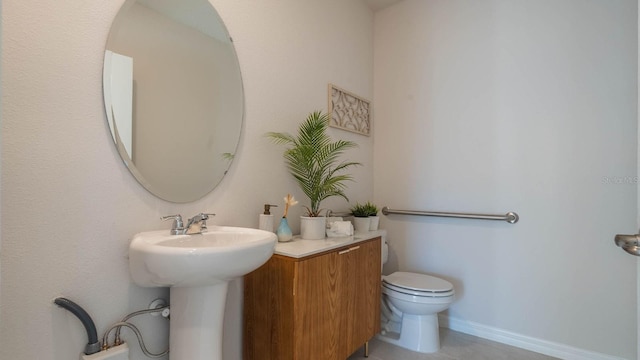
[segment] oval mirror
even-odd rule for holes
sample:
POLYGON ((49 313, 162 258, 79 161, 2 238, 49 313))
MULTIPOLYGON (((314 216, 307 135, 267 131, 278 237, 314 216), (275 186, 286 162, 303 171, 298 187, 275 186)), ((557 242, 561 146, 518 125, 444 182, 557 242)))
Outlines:
POLYGON ((106 45, 103 76, 104 101, 110 130, 120 156, 136 179, 150 192, 162 199, 179 203, 197 200, 213 190, 226 173, 234 157, 241 133, 244 109, 243 89, 239 65, 232 41, 221 19, 208 0, 127 0, 113 22, 106 45))

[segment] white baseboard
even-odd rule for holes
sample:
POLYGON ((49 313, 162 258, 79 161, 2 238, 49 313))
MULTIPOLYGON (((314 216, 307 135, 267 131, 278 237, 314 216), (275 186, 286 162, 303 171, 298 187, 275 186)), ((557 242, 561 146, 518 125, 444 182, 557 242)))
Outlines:
POLYGON ((439 325, 448 328, 452 330, 497 342, 558 358, 568 360, 623 360, 625 359, 613 356, 580 349, 566 345, 526 336, 492 327, 472 322, 449 317, 450 316, 439 314, 439 325))

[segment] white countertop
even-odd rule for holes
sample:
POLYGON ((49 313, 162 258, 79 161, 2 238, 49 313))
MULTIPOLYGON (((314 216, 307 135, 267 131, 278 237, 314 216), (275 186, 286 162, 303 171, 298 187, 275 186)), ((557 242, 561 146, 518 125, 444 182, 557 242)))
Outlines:
POLYGON ((295 236, 291 242, 278 242, 275 247, 275 254, 281 255, 294 258, 300 258, 319 253, 338 248, 348 245, 372 239, 377 237, 386 236, 386 230, 376 230, 378 231, 360 232, 356 232, 354 236, 344 237, 339 237, 327 238, 319 240, 302 240, 299 236, 295 236))

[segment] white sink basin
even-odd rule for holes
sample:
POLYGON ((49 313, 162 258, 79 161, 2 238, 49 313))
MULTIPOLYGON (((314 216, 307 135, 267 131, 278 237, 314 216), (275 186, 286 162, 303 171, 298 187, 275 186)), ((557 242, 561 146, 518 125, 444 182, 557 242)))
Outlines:
POLYGON ((129 255, 130 270, 134 282, 140 286, 147 287, 187 287, 212 285, 245 275, 263 265, 273 254, 277 237, 274 233, 255 229, 235 227, 210 226, 207 233, 192 235, 170 235, 168 230, 137 233, 130 244, 129 255))
POLYGON ((170 325, 170 360, 222 360, 222 331, 228 281, 246 274, 256 269, 266 262, 273 254, 277 238, 274 233, 261 230, 235 227, 210 226, 207 233, 192 235, 169 235, 169 230, 145 232, 135 235, 130 244, 129 253, 130 272, 135 283, 144 287, 170 287, 171 320, 170 325))

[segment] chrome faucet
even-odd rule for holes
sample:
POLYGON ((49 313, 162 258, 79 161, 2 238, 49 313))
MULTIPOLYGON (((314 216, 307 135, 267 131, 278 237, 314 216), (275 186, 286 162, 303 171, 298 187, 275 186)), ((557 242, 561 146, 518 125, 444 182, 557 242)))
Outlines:
POLYGON ((193 217, 188 220, 186 228, 181 215, 174 215, 164 216, 160 219, 164 221, 169 220, 173 220, 172 229, 171 227, 170 234, 173 235, 181 235, 188 234, 186 235, 200 234, 206 232, 207 230, 206 220, 208 220, 210 216, 215 216, 215 214, 207 213, 199 213, 193 217))
POLYGON ((207 232, 207 227, 206 222, 209 218, 209 216, 215 216, 215 214, 209 213, 199 213, 188 220, 185 233, 189 235, 195 234, 199 234, 207 232))

